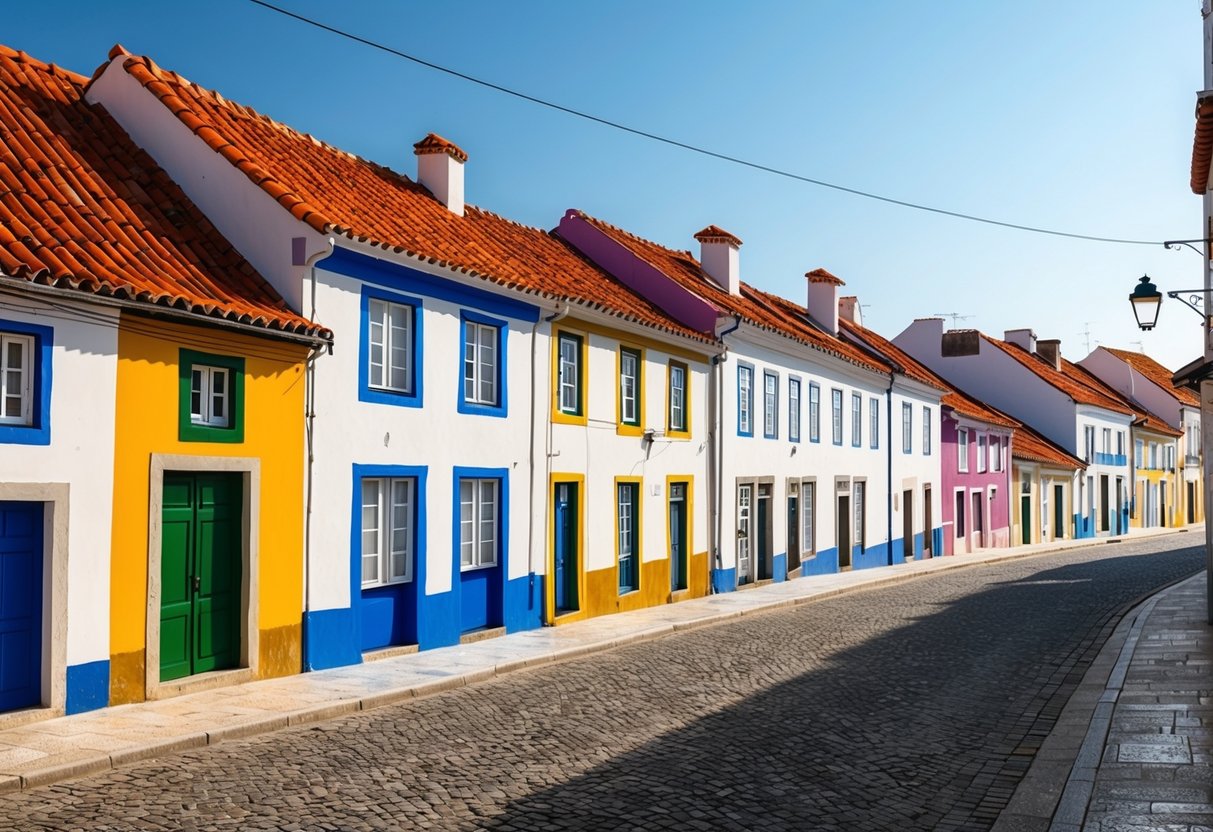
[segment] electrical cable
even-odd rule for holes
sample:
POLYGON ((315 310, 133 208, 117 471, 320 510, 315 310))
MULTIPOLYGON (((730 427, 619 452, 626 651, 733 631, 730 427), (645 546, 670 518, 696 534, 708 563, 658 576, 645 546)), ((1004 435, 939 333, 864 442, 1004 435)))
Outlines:
POLYGON ((699 146, 630 126, 528 94, 418 57, 261 0, 248 0, 253 4, 338 36, 480 86, 579 118, 637 136, 712 158, 796 181, 906 208, 999 227, 1065 238, 1115 244, 1153 246, 1162 245, 1162 240, 1143 240, 1076 233, 1000 220, 899 199, 811 177, 699 146))

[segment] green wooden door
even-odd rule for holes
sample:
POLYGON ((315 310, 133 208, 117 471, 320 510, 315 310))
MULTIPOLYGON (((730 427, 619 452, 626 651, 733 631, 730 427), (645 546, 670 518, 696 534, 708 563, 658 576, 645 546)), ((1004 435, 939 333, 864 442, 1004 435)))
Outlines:
POLYGON ((233 667, 239 664, 242 556, 241 533, 241 475, 210 473, 166 473, 163 488, 160 655, 161 681, 166 681, 202 672, 233 667))

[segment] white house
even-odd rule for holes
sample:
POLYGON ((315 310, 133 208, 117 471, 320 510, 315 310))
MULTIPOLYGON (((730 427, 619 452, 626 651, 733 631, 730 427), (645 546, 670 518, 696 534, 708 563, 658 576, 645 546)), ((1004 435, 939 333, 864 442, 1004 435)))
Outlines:
POLYGON ((1083 537, 1124 532, 1128 528, 1129 486, 1133 479, 1128 457, 1129 428, 1135 416, 1129 407, 1092 387, 1081 369, 1062 358, 1058 341, 1038 341, 1030 329, 1010 330, 1002 341, 973 330, 944 331, 942 319, 932 318, 915 321, 892 341, 939 375, 1030 426, 1052 442, 1088 465, 1076 484, 1072 536, 1083 537))

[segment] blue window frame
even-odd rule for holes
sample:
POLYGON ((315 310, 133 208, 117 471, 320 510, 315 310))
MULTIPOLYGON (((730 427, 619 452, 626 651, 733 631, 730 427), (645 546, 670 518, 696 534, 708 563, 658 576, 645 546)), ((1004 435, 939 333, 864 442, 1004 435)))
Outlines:
POLYGON ((834 445, 843 445, 843 416, 842 412, 843 404, 843 395, 842 390, 836 388, 831 390, 832 398, 832 440, 834 445))
POLYGON ((461 314, 460 341, 461 347, 459 369, 461 382, 457 409, 460 413, 501 417, 508 416, 508 364, 507 359, 508 325, 506 321, 475 312, 464 310, 461 314))
POLYGON ((500 568, 504 571, 507 565, 509 549, 509 470, 502 468, 486 468, 457 466, 453 468, 452 543, 452 562, 453 574, 472 572, 484 569, 500 568))
POLYGON ((423 402, 423 314, 421 301, 416 298, 364 285, 361 294, 359 379, 358 379, 359 401, 408 407, 421 407, 423 402))
POLYGON ((870 411, 869 415, 870 423, 870 447, 873 449, 879 449, 880 415, 880 399, 876 397, 871 397, 869 403, 870 411))
POLYGON ((862 395, 857 392, 853 392, 851 397, 852 403, 852 441, 851 443, 853 447, 860 447, 862 440, 862 395))
POLYGON ((0 443, 38 445, 50 445, 53 333, 50 327, 0 319, 0 395, 4 396, 0 404, 0 443))
POLYGON ((809 429, 811 442, 819 442, 820 438, 820 388, 818 384, 810 382, 809 387, 809 429))
POLYGON ((753 424, 754 396, 754 369, 752 365, 738 362, 738 372, 737 433, 741 436, 753 436, 754 432, 753 424))
POLYGON ((764 370, 763 378, 764 384, 764 438, 777 438, 778 434, 778 374, 764 370))
POLYGON ((801 404, 801 382, 799 378, 789 376, 788 387, 788 402, 789 406, 788 413, 788 433, 790 442, 800 442, 801 404))

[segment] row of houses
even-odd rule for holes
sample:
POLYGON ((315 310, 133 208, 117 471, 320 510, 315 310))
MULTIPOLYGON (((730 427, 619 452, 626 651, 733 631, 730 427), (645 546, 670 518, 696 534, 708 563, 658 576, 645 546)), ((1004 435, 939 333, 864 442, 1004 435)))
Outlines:
POLYGON ((1026 329, 999 339, 921 319, 891 341, 863 326, 860 303, 824 268, 808 271, 801 300, 783 299, 742 280, 741 239, 712 224, 694 234, 698 254, 646 240, 577 209, 545 232, 464 202, 467 154, 433 133, 416 143, 413 178, 322 143, 116 47, 91 79, 0 47, 0 711, 74 712, 553 625, 762 583, 1045 540, 1123 533, 1129 526, 1178 525, 1202 520, 1198 404, 1148 357, 1102 348, 1075 365, 1026 329))

